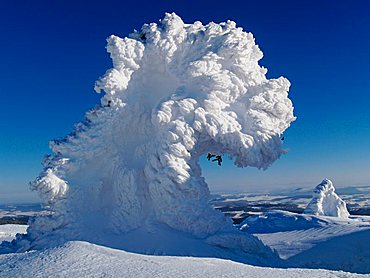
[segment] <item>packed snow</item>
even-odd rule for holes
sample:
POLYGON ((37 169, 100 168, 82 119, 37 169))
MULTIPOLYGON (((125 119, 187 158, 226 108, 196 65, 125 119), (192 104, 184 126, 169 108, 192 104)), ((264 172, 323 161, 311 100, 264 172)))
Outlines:
POLYGON ((280 211, 270 211, 270 212, 248 217, 241 225, 241 230, 253 234, 259 238, 267 245, 277 251, 279 255, 284 261, 284 265, 292 267, 321 268, 333 269, 359 273, 370 273, 370 248, 370 216, 352 216, 346 219, 335 217, 309 215, 280 211))
POLYGON ((64 244, 58 247, 39 251, 34 251, 18 254, 4 255, 0 256, 0 277, 121 277, 234 277, 263 277, 280 278, 298 277, 302 278, 323 277, 364 277, 364 275, 318 269, 289 269, 267 268, 257 267, 225 260, 213 258, 204 258, 161 256, 154 256, 135 254, 120 250, 116 250, 96 245, 86 242, 73 241, 64 244))
POLYGON ((303 213, 309 214, 338 217, 343 218, 348 218, 350 214, 349 213, 346 206, 346 203, 336 194, 334 185, 330 180, 324 179, 314 190, 312 199, 303 213))
POLYGON ((109 36, 107 48, 114 65, 96 82, 95 89, 98 93, 104 91, 100 105, 87 113, 84 122, 76 124, 74 131, 64 139, 51 141, 50 146, 54 154, 46 157, 43 162, 44 170, 31 185, 53 214, 31 220, 27 235, 2 248, 4 252, 23 251, 54 246, 70 240, 82 240, 122 249, 129 248, 136 252, 167 253, 166 248, 157 241, 159 234, 166 234, 178 254, 187 255, 199 252, 180 242, 185 237, 201 241, 213 251, 207 255, 218 256, 216 250, 226 250, 222 257, 258 264, 266 264, 279 260, 278 256, 253 235, 247 235, 234 228, 230 220, 209 205, 210 194, 199 164, 199 157, 209 152, 229 155, 239 167, 251 166, 265 169, 284 153, 280 136, 295 119, 292 103, 288 97, 289 82, 286 78, 266 79, 266 70, 257 63, 263 56, 251 33, 245 32, 232 21, 217 24, 212 22, 206 25, 198 21, 192 24, 185 24, 180 17, 173 13, 167 15, 158 23, 144 24, 142 28, 125 38, 109 36), (123 238, 131 238, 139 242, 147 238, 151 246, 151 252, 146 246, 124 242, 123 238))

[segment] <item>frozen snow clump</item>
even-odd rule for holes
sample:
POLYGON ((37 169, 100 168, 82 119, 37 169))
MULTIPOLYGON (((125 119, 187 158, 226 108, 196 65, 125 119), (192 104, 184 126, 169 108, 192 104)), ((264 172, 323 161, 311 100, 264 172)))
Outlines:
POLYGON ((334 185, 330 180, 325 179, 318 185, 317 185, 313 192, 313 197, 304 212, 306 214, 310 214, 327 216, 331 216, 343 218, 348 218, 350 214, 349 213, 346 207, 346 203, 336 194, 334 185))

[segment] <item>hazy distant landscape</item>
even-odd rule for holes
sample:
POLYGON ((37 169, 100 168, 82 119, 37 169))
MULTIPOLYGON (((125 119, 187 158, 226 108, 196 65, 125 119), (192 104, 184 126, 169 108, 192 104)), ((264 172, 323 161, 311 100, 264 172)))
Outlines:
POLYGON ((22 203, 24 204, 4 204, 0 205, 0 225, 3 224, 27 224, 30 217, 32 217, 43 214, 48 213, 47 211, 43 209, 40 203, 34 203, 28 204, 22 203))
MULTIPOLYGON (((263 193, 214 193, 211 197, 210 204, 216 209, 221 211, 227 216, 233 219, 234 224, 238 224, 251 215, 274 210, 280 210, 297 213, 302 213, 312 197, 312 190, 305 188, 296 188, 298 189, 287 190, 279 192, 263 193)), ((30 204, 4 204, 0 205, 0 224, 27 224, 30 217, 49 213, 42 207, 40 203, 32 203, 30 204)), ((344 187, 336 189, 337 194, 346 202, 347 208, 351 215, 370 215, 370 186, 360 186, 358 187, 344 187)))
MULTIPOLYGON (((251 215, 272 210, 280 210, 298 213, 302 213, 311 199, 312 197, 312 190, 305 188, 299 188, 292 190, 284 190, 280 192, 264 193, 253 193, 227 194, 229 193, 214 194, 211 203, 213 207, 221 211, 226 215, 232 217, 234 224, 239 224, 246 218, 251 215)), ((370 215, 370 186, 362 186, 360 187, 344 187, 336 189, 337 194, 346 202, 347 208, 351 215, 370 215)))

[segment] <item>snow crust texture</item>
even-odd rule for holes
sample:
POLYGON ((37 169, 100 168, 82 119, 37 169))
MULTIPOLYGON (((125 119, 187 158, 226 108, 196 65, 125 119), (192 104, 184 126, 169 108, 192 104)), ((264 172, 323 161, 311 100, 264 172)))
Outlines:
MULTIPOLYGON (((294 120, 292 103, 288 97, 289 82, 286 78, 266 79, 267 70, 258 64, 263 55, 255 42, 252 34, 245 32, 232 21, 218 24, 212 22, 206 25, 198 21, 193 24, 185 24, 177 14, 167 14, 159 23, 144 24, 141 30, 125 38, 112 35, 108 39, 107 49, 114 64, 96 83, 95 89, 98 93, 104 91, 100 105, 87 113, 84 122, 76 124, 74 131, 64 139, 51 141, 50 146, 54 154, 44 159, 44 170, 31 186, 40 193, 41 197, 52 212, 51 217, 39 217, 29 224, 27 239, 21 244, 23 249, 37 248, 70 240, 79 239, 84 240, 87 234, 98 239, 109 233, 123 234, 144 227, 149 231, 159 223, 200 238, 209 238, 207 242, 220 246, 230 244, 225 234, 234 233, 232 239, 237 242, 231 222, 208 205, 209 191, 198 163, 199 157, 209 152, 229 155, 240 168, 250 166, 265 169, 285 152, 279 137, 294 120), (223 235, 215 238, 215 234, 223 235)), ((261 252, 265 248, 259 240, 251 236, 239 245, 261 252)))
POLYGON ((304 212, 304 213, 309 214, 328 216, 338 217, 343 218, 348 218, 350 215, 346 207, 346 203, 336 194, 334 185, 329 179, 325 179, 318 185, 317 185, 313 192, 313 197, 304 212))
POLYGON ((308 215, 303 214, 299 214, 277 210, 273 210, 260 215, 250 216, 243 221, 240 225, 240 230, 247 232, 251 234, 263 234, 281 232, 293 230, 304 230, 312 228, 316 228, 321 227, 326 225, 326 221, 322 219, 318 218, 308 215))
POLYGON ((4 255, 0 256, 0 277, 79 277, 141 277, 145 278, 150 277, 198 277, 202 278, 207 277, 229 277, 231 278, 242 277, 291 278, 333 277, 369 277, 364 275, 319 269, 304 269, 300 268, 290 269, 265 268, 252 266, 215 258, 200 258, 184 257, 162 256, 152 256, 129 253, 124 251, 112 249, 85 242, 73 241, 75 242, 69 242, 57 248, 29 252, 18 254, 4 255))
POLYGON ((370 250, 366 247, 370 245, 370 216, 353 216, 344 219, 337 217, 301 214, 277 210, 249 217, 241 224, 241 229, 248 233, 252 233, 260 239, 268 246, 277 251, 279 255, 284 261, 283 266, 288 267, 317 268, 321 268, 346 271, 358 273, 366 273, 370 278, 370 250))

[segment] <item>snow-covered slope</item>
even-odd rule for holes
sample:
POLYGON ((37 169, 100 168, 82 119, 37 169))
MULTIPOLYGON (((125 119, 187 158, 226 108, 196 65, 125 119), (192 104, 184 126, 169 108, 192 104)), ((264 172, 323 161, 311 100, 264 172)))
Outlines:
POLYGON ((329 223, 327 219, 306 215, 277 210, 273 210, 268 212, 251 216, 244 220, 240 225, 240 229, 243 231, 254 234, 267 233, 283 232, 293 230, 304 230, 312 228, 321 227, 325 226, 329 223))
MULTIPOLYGON (((313 247, 301 252, 294 256, 290 257, 287 261, 287 265, 290 266, 308 268, 325 268, 360 273, 370 273, 370 228, 362 228, 357 231, 347 226, 340 229, 330 227, 310 231, 311 237, 315 243, 313 247)), ((296 234, 290 234, 291 237, 305 237, 304 232, 300 235, 296 234)))
MULTIPOLYGON (((233 253, 231 249, 219 248, 185 234, 178 233, 178 238, 174 240, 172 232, 153 232, 152 237, 145 237, 146 231, 126 234, 124 238, 111 238, 110 243, 121 241, 121 246, 130 251, 140 249, 143 253, 161 255, 157 257, 140 255, 93 245, 73 242, 69 244, 36 252, 32 251, 20 254, 0 255, 0 277, 9 277, 10 272, 12 277, 24 277, 26 272, 44 277, 53 272, 58 273, 53 276, 98 276, 109 275, 114 276, 126 267, 129 271, 126 276, 130 274, 141 277, 146 277, 152 264, 156 265, 160 277, 171 277, 179 275, 198 277, 205 275, 228 277, 262 276, 293 277, 303 277, 304 273, 317 277, 347 277, 352 275, 326 271, 310 271, 299 269, 285 271, 278 269, 252 267, 248 265, 241 265, 215 258, 226 258, 236 261, 241 261, 241 254, 233 253), (182 270, 183 264, 193 268, 186 271, 182 270), (179 254, 179 250, 185 250, 181 256, 170 256, 179 254), (185 258, 186 254, 193 258, 185 258), (32 269, 26 264, 32 264, 32 269)), ((242 230, 247 233, 252 232, 267 245, 275 249, 283 260, 279 262, 281 267, 323 268, 361 273, 370 273, 370 251, 367 247, 370 243, 370 216, 358 216, 345 220, 339 218, 297 214, 281 211, 273 211, 266 214, 251 216, 243 224, 242 230)), ((5 235, 8 240, 19 232, 24 232, 26 227, 17 225, 0 225, 0 235, 5 235)), ((253 264, 258 264, 259 254, 255 254, 253 264)))
POLYGON ((272 211, 264 214, 248 217, 241 225, 241 229, 248 233, 252 233, 262 240, 265 244, 276 250, 281 258, 284 259, 283 265, 295 267, 323 268, 341 270, 360 273, 370 273, 370 234, 370 216, 352 216, 346 219, 335 217, 320 216, 299 214, 281 211, 272 211))
POLYGON ((112 249, 85 242, 81 242, 75 241, 66 243, 60 247, 39 251, 33 251, 20 254, 0 255, 0 277, 121 277, 234 277, 264 277, 279 278, 298 277, 302 278, 306 277, 310 278, 315 277, 362 277, 362 275, 342 272, 323 270, 295 269, 278 269, 255 267, 226 260, 211 258, 201 258, 158 256, 140 255, 112 249))
MULTIPOLYGON (((104 91, 100 105, 87 113, 85 121, 76 125, 75 130, 64 139, 52 141, 50 145, 54 154, 45 158, 43 171, 32 185, 53 213, 49 216, 38 217, 30 224, 27 236, 5 247, 18 251, 48 247, 70 240, 85 240, 121 248, 123 239, 136 231, 144 238, 156 238, 151 231, 165 232, 174 242, 183 233, 199 239, 214 247, 234 250, 245 260, 255 261, 254 255, 270 262, 278 257, 252 235, 246 235, 238 231, 222 213, 212 209, 208 203, 210 195, 198 162, 199 157, 209 152, 226 154, 233 158, 237 166, 266 168, 285 152, 279 137, 294 120, 292 103, 288 97, 289 82, 286 78, 266 79, 266 70, 257 63, 263 56, 251 33, 246 33, 232 21, 218 24, 212 22, 206 25, 199 22, 187 25, 175 14, 167 14, 159 23, 144 24, 140 32, 136 32, 123 39, 116 36, 109 37, 107 49, 113 61, 113 68, 96 82, 96 92, 104 91)), ((183 254, 190 254, 194 250, 183 244, 183 249, 176 250, 183 254)), ((137 245, 137 252, 143 252, 142 245, 137 245)), ((162 246, 160 252, 166 252, 162 246)))
POLYGON ((318 185, 317 185, 313 192, 313 197, 304 212, 304 213, 309 214, 338 217, 343 218, 348 218, 350 214, 349 213, 346 207, 346 203, 336 194, 334 185, 329 179, 325 179, 318 185))

